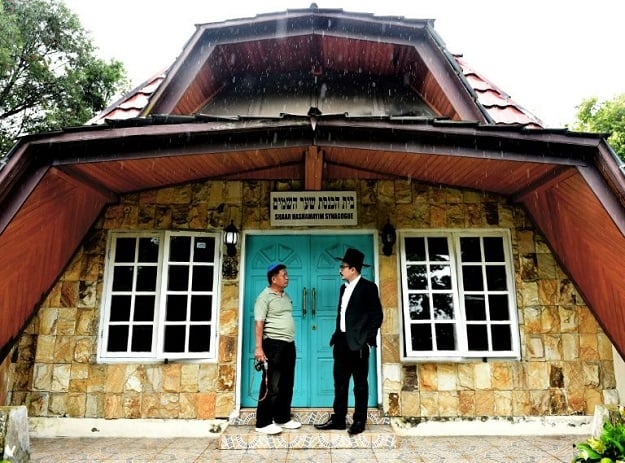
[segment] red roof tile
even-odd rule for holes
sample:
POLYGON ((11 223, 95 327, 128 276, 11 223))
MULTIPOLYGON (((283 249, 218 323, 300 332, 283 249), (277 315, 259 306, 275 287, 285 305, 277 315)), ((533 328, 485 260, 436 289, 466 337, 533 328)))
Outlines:
POLYGON ((459 56, 454 56, 455 60, 461 68, 465 78, 470 86, 474 91, 477 97, 477 101, 483 106, 496 124, 519 124, 539 128, 543 127, 543 123, 540 119, 517 103, 490 81, 480 74, 475 71, 459 56))
POLYGON ((147 106, 151 98, 166 77, 166 72, 161 72, 130 91, 108 107, 99 114, 86 123, 88 125, 103 124, 106 119, 120 120, 138 117, 147 106))

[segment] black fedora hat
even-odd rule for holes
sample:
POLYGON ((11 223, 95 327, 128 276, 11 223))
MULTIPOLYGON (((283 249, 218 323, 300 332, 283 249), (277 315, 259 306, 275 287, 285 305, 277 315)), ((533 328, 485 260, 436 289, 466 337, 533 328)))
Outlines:
POLYGON ((342 257, 335 257, 335 259, 346 263, 353 267, 359 268, 364 267, 369 267, 370 265, 364 263, 364 254, 358 250, 353 248, 349 248, 345 251, 345 255, 341 258, 342 257))

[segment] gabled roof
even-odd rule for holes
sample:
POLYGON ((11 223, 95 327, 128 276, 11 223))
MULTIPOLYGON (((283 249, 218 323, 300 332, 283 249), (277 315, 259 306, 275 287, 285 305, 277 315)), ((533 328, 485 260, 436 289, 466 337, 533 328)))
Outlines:
POLYGON ((23 138, 13 149, 7 165, 0 172, 0 348, 6 349, 57 279, 100 213, 124 194, 188 182, 209 180, 298 179, 309 190, 319 190, 326 179, 407 179, 505 195, 528 212, 565 270, 570 275, 622 356, 625 350, 625 290, 620 281, 625 271, 625 182, 621 168, 602 135, 541 128, 538 120, 465 64, 461 57, 450 56, 433 30, 432 20, 413 20, 311 8, 199 26, 176 61, 165 73, 151 78, 102 114, 97 124, 23 138), (314 105, 305 113, 284 111, 269 117, 252 113, 223 116, 201 112, 246 74, 274 76, 282 72, 310 72, 310 79, 326 70, 351 76, 358 72, 376 79, 401 79, 430 109, 435 117, 387 113, 374 116, 345 113, 326 114, 314 105))
POLYGON ((402 17, 378 17, 371 14, 351 13, 338 9, 320 9, 313 7, 279 13, 259 15, 251 19, 196 25, 196 32, 181 55, 171 68, 140 85, 104 111, 91 122, 100 123, 107 119, 122 119, 153 114, 196 114, 227 87, 240 87, 247 76, 281 75, 295 71, 307 72, 311 79, 321 80, 327 72, 345 73, 351 81, 354 74, 385 76, 407 86, 431 106, 436 116, 456 120, 470 120, 501 125, 518 124, 530 127, 542 127, 541 121, 514 101, 490 81, 470 68, 460 56, 450 54, 433 28, 434 20, 413 20, 402 17), (167 78, 172 72, 175 76, 175 85, 167 78), (186 78, 188 83, 179 83, 186 78))

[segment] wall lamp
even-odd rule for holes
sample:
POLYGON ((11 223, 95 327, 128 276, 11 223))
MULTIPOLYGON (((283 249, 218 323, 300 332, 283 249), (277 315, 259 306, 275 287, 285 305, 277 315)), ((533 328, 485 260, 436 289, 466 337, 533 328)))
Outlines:
POLYGON ((396 241, 396 231, 389 219, 387 222, 381 231, 381 238, 383 246, 383 254, 386 256, 390 256, 393 250, 393 246, 396 241))
POLYGON ((238 242, 239 236, 239 231, 233 223, 232 219, 231 222, 224 230, 224 243, 227 249, 227 254, 230 258, 236 256, 236 246, 238 242))
POLYGON ((225 279, 236 279, 238 272, 238 262, 236 258, 236 248, 239 238, 239 231, 234 224, 232 220, 228 226, 224 228, 224 234, 223 241, 227 250, 227 256, 224 256, 222 266, 222 274, 225 279))

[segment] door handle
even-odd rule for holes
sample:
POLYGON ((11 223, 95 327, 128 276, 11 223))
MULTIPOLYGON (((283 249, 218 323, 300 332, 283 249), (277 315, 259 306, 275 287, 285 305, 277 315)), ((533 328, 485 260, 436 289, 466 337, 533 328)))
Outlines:
POLYGON ((307 290, 304 286, 303 290, 302 301, 302 316, 305 317, 306 317, 307 313, 307 290))
POLYGON ((316 314, 316 289, 314 288, 312 288, 312 317, 315 318, 316 314))

